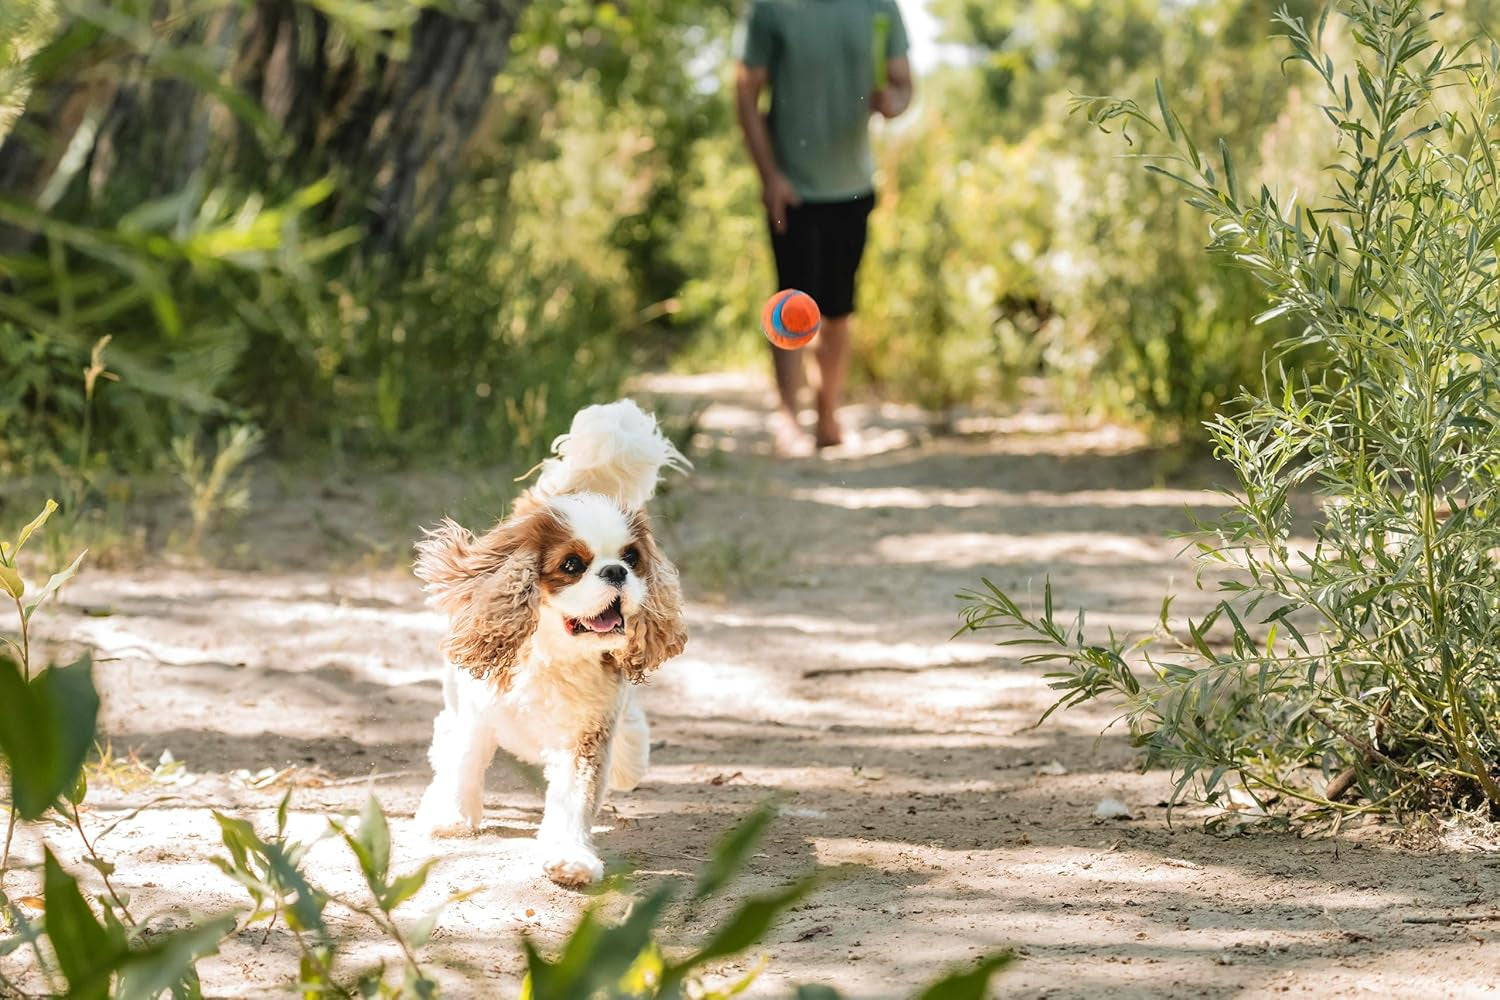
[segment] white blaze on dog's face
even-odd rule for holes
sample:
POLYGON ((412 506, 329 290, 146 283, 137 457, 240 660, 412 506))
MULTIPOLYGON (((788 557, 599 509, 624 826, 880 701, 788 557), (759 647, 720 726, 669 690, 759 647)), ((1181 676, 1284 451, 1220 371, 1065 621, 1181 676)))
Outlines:
POLYGON ((539 580, 542 590, 540 627, 550 631, 556 626, 574 640, 608 648, 624 647, 629 620, 640 611, 647 598, 647 587, 641 576, 644 547, 631 520, 612 502, 596 494, 574 494, 554 499, 551 506, 566 530, 548 534, 539 553, 539 580))

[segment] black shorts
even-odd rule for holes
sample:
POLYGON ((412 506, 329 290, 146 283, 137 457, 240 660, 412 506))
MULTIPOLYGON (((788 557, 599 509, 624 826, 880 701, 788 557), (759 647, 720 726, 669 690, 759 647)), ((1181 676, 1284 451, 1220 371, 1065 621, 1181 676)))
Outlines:
POLYGON ((868 218, 876 200, 873 193, 849 200, 832 202, 808 202, 788 207, 786 232, 778 234, 771 228, 771 239, 780 289, 795 288, 812 296, 824 316, 832 319, 846 316, 854 311, 856 275, 866 243, 868 218))

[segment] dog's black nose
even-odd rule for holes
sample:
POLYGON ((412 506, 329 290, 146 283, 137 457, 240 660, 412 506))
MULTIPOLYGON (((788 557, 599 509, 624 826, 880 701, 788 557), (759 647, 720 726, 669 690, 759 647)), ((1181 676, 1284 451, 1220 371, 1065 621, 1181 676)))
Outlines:
POLYGON ((623 587, 627 576, 627 568, 620 564, 612 564, 604 567, 599 571, 599 575, 607 582, 616 587, 623 587))

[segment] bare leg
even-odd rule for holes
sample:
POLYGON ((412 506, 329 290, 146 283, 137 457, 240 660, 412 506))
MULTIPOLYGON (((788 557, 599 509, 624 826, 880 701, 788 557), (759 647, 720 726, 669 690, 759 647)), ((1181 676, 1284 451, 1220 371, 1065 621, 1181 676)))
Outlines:
POLYGON ((592 825, 605 790, 605 779, 609 771, 611 728, 607 725, 583 736, 574 749, 543 752, 542 759, 547 785, 543 819, 537 837, 542 851, 543 868, 552 881, 565 886, 582 886, 603 877, 603 865, 593 846, 592 825))
POLYGON ((482 816, 482 793, 485 773, 497 747, 493 733, 478 711, 465 705, 458 688, 472 680, 459 677, 450 667, 444 685, 445 706, 435 721, 433 740, 428 752, 434 778, 424 794, 416 814, 417 827, 433 836, 449 836, 470 834, 478 830, 482 816))
POLYGON ((817 395, 817 444, 820 448, 842 444, 842 434, 837 417, 850 360, 850 337, 851 317, 846 315, 836 318, 826 318, 815 343, 815 347, 820 376, 817 395))
POLYGON ((773 443, 777 454, 783 457, 798 457, 809 453, 808 443, 799 426, 800 399, 805 383, 805 364, 801 352, 785 350, 771 345, 773 367, 779 399, 778 410, 773 419, 773 443))

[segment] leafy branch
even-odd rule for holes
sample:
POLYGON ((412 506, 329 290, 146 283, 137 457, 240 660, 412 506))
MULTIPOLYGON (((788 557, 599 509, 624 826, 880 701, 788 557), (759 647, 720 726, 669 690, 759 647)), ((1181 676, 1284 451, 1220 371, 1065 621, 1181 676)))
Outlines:
POLYGON ((1177 773, 1176 796, 1220 797, 1228 780, 1314 807, 1312 814, 1500 805, 1500 656, 1495 649, 1500 540, 1500 357, 1492 334, 1500 306, 1500 170, 1489 139, 1500 127, 1500 47, 1475 57, 1471 43, 1450 50, 1436 43, 1419 1, 1350 0, 1326 7, 1313 29, 1283 8, 1275 17, 1289 65, 1309 68, 1337 145, 1323 197, 1306 202, 1242 183, 1226 142, 1210 158, 1193 139, 1158 82, 1154 113, 1129 100, 1079 98, 1074 105, 1099 127, 1149 130, 1166 139, 1170 152, 1145 168, 1172 181, 1210 222, 1210 250, 1256 277, 1268 303, 1258 320, 1286 319, 1296 332, 1275 356, 1316 347, 1324 359, 1317 373, 1284 369, 1206 424, 1217 455, 1238 480, 1228 511, 1214 521, 1200 522, 1199 564, 1220 575, 1224 599, 1180 641, 1168 634, 1165 604, 1157 633, 1130 647, 1113 635, 1101 646, 1085 640, 1083 614, 1070 630, 1054 622, 1050 585, 1041 616, 1032 616, 993 586, 964 595, 966 628, 1008 628, 1048 651, 1028 659, 1060 661, 1057 708, 1106 696, 1123 696, 1133 740, 1177 773), (1351 67, 1341 67, 1323 43, 1333 13, 1343 18, 1356 48, 1351 67), (1309 524, 1295 506, 1312 491, 1326 498, 1309 524), (1227 644, 1207 641, 1214 625, 1228 632, 1227 644))

